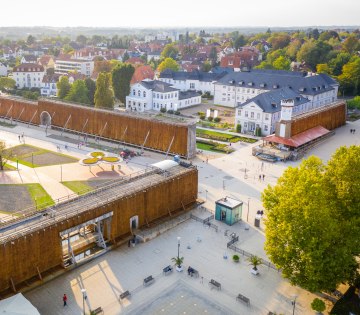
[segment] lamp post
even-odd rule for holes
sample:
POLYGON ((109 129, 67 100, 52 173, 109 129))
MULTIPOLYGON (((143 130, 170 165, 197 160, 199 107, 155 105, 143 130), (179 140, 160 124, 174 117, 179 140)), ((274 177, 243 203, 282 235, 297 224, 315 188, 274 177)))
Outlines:
POLYGON ((295 314, 295 310, 296 304, 297 295, 294 295, 294 300, 292 302, 293 307, 293 311, 292 314, 294 315, 295 314))
POLYGON ((82 294, 83 298, 83 315, 86 315, 85 310, 85 300, 87 299, 86 290, 87 289, 81 289, 82 294))
POLYGON ((179 257, 180 243, 181 237, 177 237, 178 245, 178 252, 177 257, 179 260, 180 255, 179 257))
POLYGON ((208 190, 205 190, 206 196, 206 200, 205 200, 207 203, 207 198, 208 190))
POLYGON ((60 179, 61 179, 60 182, 62 182, 62 165, 60 165, 60 176, 61 174, 60 179))
POLYGON ((247 221, 248 223, 249 212, 249 208, 250 198, 248 198, 247 211, 247 221))

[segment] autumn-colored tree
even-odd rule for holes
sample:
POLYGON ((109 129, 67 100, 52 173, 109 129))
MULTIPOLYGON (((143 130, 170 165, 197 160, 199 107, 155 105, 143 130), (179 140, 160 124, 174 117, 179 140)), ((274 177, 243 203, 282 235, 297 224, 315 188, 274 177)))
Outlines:
POLYGON ((159 64, 158 69, 159 72, 162 72, 167 69, 170 69, 174 71, 178 71, 179 70, 179 66, 177 62, 173 59, 171 58, 167 58, 159 64))
POLYGON ((16 81, 11 78, 7 77, 0 77, 0 90, 4 91, 6 90, 15 88, 16 82, 16 81))
POLYGON ((328 64, 318 64, 316 67, 316 72, 319 73, 331 74, 331 70, 328 64))
POLYGON ((161 58, 166 59, 164 58, 169 58, 176 59, 178 55, 179 51, 177 47, 173 44, 167 44, 164 48, 162 52, 161 53, 161 58))
POLYGON ((352 35, 346 38, 342 45, 343 50, 351 54, 352 54, 360 49, 360 44, 359 40, 356 36, 352 35))
POLYGON ((61 76, 59 81, 57 83, 57 95, 60 99, 64 99, 66 97, 70 90, 71 86, 69 82, 69 80, 67 76, 61 76))

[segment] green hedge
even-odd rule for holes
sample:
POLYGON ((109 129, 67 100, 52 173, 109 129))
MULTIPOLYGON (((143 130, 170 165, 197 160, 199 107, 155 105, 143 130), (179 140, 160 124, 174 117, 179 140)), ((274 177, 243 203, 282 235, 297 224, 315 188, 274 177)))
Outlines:
POLYGON ((253 143, 257 141, 256 139, 249 138, 245 137, 237 136, 229 134, 213 131, 201 129, 197 129, 195 134, 199 137, 212 140, 235 143, 240 141, 242 142, 253 143))

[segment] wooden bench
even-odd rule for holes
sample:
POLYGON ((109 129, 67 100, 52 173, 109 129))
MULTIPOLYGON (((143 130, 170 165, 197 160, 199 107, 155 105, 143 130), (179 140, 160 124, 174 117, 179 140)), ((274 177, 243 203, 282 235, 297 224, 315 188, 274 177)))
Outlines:
POLYGON ((130 296, 131 294, 128 290, 120 294, 120 298, 121 300, 126 298, 130 296))
POLYGON ((173 270, 173 269, 170 265, 164 268, 163 269, 163 274, 167 275, 167 274, 172 272, 173 270))
POLYGON ((209 283, 209 285, 210 285, 217 288, 219 290, 221 290, 221 284, 213 279, 211 279, 209 283))
POLYGON ((99 307, 91 311, 91 314, 95 315, 98 314, 104 314, 104 312, 102 308, 103 307, 99 307))
POLYGON ((238 294, 238 296, 236 298, 237 301, 241 301, 245 303, 249 306, 250 304, 250 299, 243 295, 242 294, 238 294))
POLYGON ((199 272, 195 269, 191 267, 190 266, 190 270, 188 270, 188 276, 189 274, 192 278, 194 276, 196 278, 200 277, 199 276, 199 272))
POLYGON ((143 280, 143 285, 146 286, 152 284, 155 280, 152 276, 151 274, 150 276, 149 276, 143 280))

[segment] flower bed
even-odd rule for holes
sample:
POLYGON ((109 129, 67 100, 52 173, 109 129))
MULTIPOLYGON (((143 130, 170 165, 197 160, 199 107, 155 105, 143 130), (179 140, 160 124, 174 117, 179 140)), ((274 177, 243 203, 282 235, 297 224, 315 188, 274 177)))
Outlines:
POLYGON ((197 140, 197 147, 200 149, 206 150, 223 153, 228 154, 235 151, 232 148, 225 144, 218 143, 214 141, 201 140, 197 140))
POLYGON ((242 137, 230 134, 207 130, 201 129, 197 129, 195 134, 199 137, 207 139, 215 140, 219 141, 235 143, 239 141, 250 143, 254 143, 258 140, 250 138, 244 137, 242 137))

